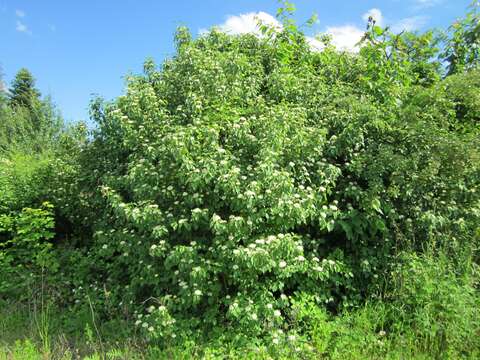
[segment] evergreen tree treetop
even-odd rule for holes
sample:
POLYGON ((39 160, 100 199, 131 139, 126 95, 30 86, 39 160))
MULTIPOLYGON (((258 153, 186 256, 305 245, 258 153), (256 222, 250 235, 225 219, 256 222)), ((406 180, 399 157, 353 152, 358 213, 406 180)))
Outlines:
POLYGON ((28 69, 22 68, 16 74, 11 86, 9 95, 10 101, 11 106, 23 106, 31 109, 34 107, 34 103, 40 100, 40 93, 35 87, 35 79, 28 69))

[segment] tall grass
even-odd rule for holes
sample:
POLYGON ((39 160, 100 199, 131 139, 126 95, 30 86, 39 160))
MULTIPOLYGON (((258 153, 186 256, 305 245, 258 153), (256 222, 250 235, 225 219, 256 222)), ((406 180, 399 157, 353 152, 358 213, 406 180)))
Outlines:
POLYGON ((57 308, 47 305, 37 309, 3 301, 0 307, 0 359, 189 359, 193 358, 214 359, 237 358, 266 359, 436 359, 476 359, 480 357, 480 297, 475 286, 479 275, 471 269, 461 274, 452 266, 452 262, 443 253, 420 255, 403 253, 398 266, 394 267, 390 275, 393 280, 389 289, 381 299, 368 302, 362 307, 333 316, 306 298, 296 302, 289 329, 285 329, 285 337, 278 342, 266 339, 246 339, 232 331, 205 339, 185 339, 178 343, 165 346, 147 342, 138 335, 133 324, 127 321, 118 321, 114 326, 97 320, 94 308, 86 304, 86 312, 67 315, 57 308), (83 332, 71 331, 81 328, 83 332))

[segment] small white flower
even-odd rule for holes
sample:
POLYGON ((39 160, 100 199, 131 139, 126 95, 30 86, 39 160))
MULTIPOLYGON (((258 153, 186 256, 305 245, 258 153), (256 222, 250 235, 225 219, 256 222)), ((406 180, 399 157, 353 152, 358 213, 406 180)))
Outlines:
POLYGON ((102 249, 107 249, 108 247, 107 243, 106 245, 105 243, 102 247, 102 249))
POLYGON ((268 303, 266 307, 269 309, 272 309, 273 307, 273 306, 270 302, 269 305, 268 303))
POLYGON ((280 344, 279 343, 279 339, 277 338, 273 338, 272 342, 276 345, 280 344))
POLYGON ((274 312, 274 316, 276 317, 280 317, 281 316, 281 312, 279 310, 275 310, 274 312))
POLYGON ((198 289, 194 291, 194 294, 197 296, 201 296, 202 294, 201 290, 198 289))
POLYGON ((297 340, 296 339, 295 335, 289 335, 288 338, 288 340, 293 342, 293 341, 297 340))
POLYGON ((154 331, 154 327, 150 326, 148 329, 149 332, 153 332, 154 331))
POLYGON ((143 322, 141 320, 137 320, 135 323, 136 326, 138 326, 143 322))
POLYGON ((253 313, 251 316, 252 320, 256 321, 257 319, 258 321, 258 317, 256 313, 253 313))
POLYGON ((279 267, 281 268, 285 268, 287 264, 286 262, 282 260, 282 261, 279 262, 279 267))
POLYGON ((144 322, 143 322, 142 326, 143 328, 147 328, 148 327, 148 323, 144 322))

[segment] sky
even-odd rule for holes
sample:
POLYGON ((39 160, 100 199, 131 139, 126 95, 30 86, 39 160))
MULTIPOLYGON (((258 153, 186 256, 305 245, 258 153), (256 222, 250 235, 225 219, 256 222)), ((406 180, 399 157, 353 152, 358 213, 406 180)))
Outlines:
MULTIPOLYGON (((0 0, 0 67, 7 87, 20 67, 27 67, 37 80, 37 88, 45 95, 50 95, 67 121, 83 120, 89 122, 88 115, 89 102, 96 94, 110 101, 123 93, 125 76, 130 73, 140 73, 145 59, 151 57, 159 63, 174 54, 173 37, 176 27, 186 25, 194 36, 199 36, 214 25, 232 34, 257 31, 255 24, 257 18, 276 25, 275 13, 279 6, 276 0, 179 0, 173 1, 135 0, 88 0, 76 1, 54 0, 0 0)), ((339 0, 335 1, 317 0, 293 0, 297 8, 295 18, 300 25, 314 13, 318 14, 318 22, 307 32, 313 48, 319 47, 313 36, 319 33, 330 33, 337 48, 349 51, 356 51, 355 45, 361 36, 369 16, 373 16, 381 26, 389 25, 395 31, 408 30, 421 31, 431 28, 445 29, 456 19, 464 15, 471 0, 339 0)))

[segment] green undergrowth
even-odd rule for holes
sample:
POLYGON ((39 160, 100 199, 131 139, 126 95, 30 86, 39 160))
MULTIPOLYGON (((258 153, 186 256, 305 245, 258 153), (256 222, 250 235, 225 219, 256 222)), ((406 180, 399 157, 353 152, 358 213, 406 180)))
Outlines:
POLYGON ((477 359, 480 355, 480 321, 478 292, 475 288, 478 278, 475 267, 469 266, 462 274, 454 270, 442 254, 423 256, 404 254, 392 273, 396 286, 384 298, 370 301, 358 308, 335 315, 329 314, 324 308, 318 307, 310 297, 306 296, 293 304, 293 315, 288 325, 268 338, 251 338, 234 329, 225 329, 204 334, 200 337, 182 338, 166 343, 145 340, 133 322, 121 320, 100 321, 90 303, 85 305, 84 310, 71 313, 49 304, 33 301, 27 306, 4 301, 0 307, 0 359, 219 359, 240 358, 263 359, 441 359, 477 359))

